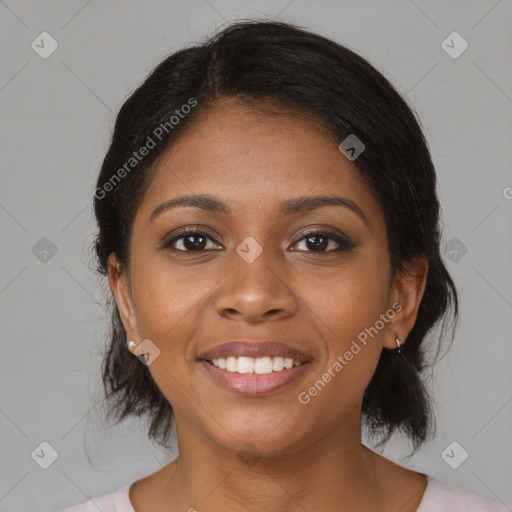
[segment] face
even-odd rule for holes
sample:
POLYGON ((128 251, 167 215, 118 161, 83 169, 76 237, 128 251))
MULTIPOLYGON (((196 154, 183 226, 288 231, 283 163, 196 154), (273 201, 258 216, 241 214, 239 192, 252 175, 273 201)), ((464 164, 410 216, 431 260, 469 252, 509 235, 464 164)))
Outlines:
POLYGON ((227 99, 212 110, 202 113, 193 125, 157 163, 156 171, 135 217, 131 241, 129 272, 121 272, 113 254, 110 259, 109 277, 128 337, 155 353, 148 367, 157 385, 173 407, 178 432, 193 431, 196 437, 235 451, 248 442, 267 454, 281 454, 298 449, 328 434, 359 437, 362 395, 372 376, 383 348, 396 349, 395 337, 404 340, 413 325, 425 280, 392 279, 383 211, 353 165, 322 132, 301 118, 271 117, 247 110, 227 99), (203 200, 201 206, 168 202, 192 194, 208 196, 216 202, 203 200), (296 199, 327 196, 338 200, 301 202, 296 199), (221 348, 217 346, 239 339, 248 342, 221 348), (294 360, 292 368, 282 368, 286 356, 294 360), (272 340, 273 344, 262 345, 263 340, 272 340))

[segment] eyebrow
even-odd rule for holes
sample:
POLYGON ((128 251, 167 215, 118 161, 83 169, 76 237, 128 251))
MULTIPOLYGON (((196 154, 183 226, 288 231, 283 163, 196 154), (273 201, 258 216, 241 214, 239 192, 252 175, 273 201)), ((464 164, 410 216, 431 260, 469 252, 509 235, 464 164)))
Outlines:
MULTIPOLYGON (((355 213, 363 220, 367 227, 371 230, 371 224, 365 212, 355 203, 349 199, 335 195, 330 195, 326 196, 301 196, 283 201, 280 206, 279 213, 281 217, 292 214, 310 211, 323 207, 332 205, 344 207, 355 213)), ((207 211, 226 214, 230 215, 231 211, 229 206, 220 200, 210 195, 201 194, 199 195, 191 195, 178 197, 165 202, 156 207, 150 215, 149 222, 151 222, 160 215, 172 209, 182 207, 195 207, 207 211)))

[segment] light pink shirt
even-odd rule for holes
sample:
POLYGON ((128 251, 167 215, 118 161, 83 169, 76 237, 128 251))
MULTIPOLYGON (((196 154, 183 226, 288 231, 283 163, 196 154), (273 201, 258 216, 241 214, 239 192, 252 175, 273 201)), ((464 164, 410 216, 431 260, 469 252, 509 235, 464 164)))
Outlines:
MULTIPOLYGON (((416 512, 510 512, 511 509, 497 502, 488 500, 449 485, 427 475, 428 482, 421 502, 416 512)), ((135 512, 129 498, 130 483, 115 492, 95 498, 91 501, 80 504, 67 509, 62 512, 96 512, 100 511, 105 512, 135 512)))

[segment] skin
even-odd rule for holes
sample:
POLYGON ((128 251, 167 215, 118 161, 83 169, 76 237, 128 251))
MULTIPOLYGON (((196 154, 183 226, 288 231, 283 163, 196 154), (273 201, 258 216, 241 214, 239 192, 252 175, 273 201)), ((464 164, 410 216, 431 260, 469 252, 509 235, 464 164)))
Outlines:
POLYGON ((411 512, 417 509, 426 486, 426 478, 373 452, 361 443, 361 410, 363 393, 373 375, 382 349, 396 349, 396 337, 405 341, 414 324, 426 283, 428 259, 419 257, 407 276, 391 276, 384 213, 352 163, 339 150, 336 143, 303 117, 270 116, 246 109, 234 100, 222 100, 213 109, 203 113, 158 161, 156 171, 133 221, 129 268, 122 268, 114 254, 109 257, 109 279, 128 338, 138 344, 148 338, 161 352, 148 368, 156 383, 173 407, 180 458, 131 486, 130 499, 137 512, 152 512, 196 509, 201 512, 225 510, 312 511, 350 511, 411 512), (245 397, 221 386, 196 362, 200 351, 240 337, 281 340, 311 355, 310 369, 295 384, 265 396, 245 397), (374 324, 397 301, 403 307, 306 406, 296 396, 307 389, 348 350, 358 334, 374 324), (348 198, 363 210, 370 225, 350 209, 333 205, 279 217, 279 203, 296 196, 334 195, 348 198), (150 222, 152 210, 170 199, 189 194, 209 194, 225 202, 233 213, 211 212, 188 206, 166 211, 150 222), (184 246, 184 239, 176 240, 174 249, 161 247, 179 227, 201 225, 212 238, 200 253, 184 246), (333 234, 344 233, 356 247, 349 251, 336 251, 337 241, 317 250, 303 238, 307 228, 325 229, 333 234), (256 260, 248 264, 235 250, 247 236, 253 237, 264 250, 256 260))

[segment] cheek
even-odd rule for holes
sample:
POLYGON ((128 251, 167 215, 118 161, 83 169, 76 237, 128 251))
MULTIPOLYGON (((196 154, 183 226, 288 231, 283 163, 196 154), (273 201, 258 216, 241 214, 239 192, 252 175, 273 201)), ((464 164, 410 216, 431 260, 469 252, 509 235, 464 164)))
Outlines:
POLYGON ((174 270, 166 263, 152 260, 148 257, 143 264, 136 267, 137 271, 132 274, 133 299, 140 339, 150 339, 160 350, 159 360, 149 369, 157 381, 164 378, 166 390, 173 386, 174 376, 180 381, 187 378, 192 356, 189 342, 193 339, 200 321, 202 307, 207 295, 206 291, 210 288, 204 280, 187 272, 181 273, 174 270))
POLYGON ((335 272, 335 278, 312 280, 315 286, 310 286, 308 294, 308 305, 320 321, 315 321, 321 330, 320 337, 324 340, 326 359, 321 361, 317 378, 324 380, 334 393, 349 389, 353 390, 352 398, 357 398, 365 389, 375 371, 382 348, 383 333, 388 324, 381 319, 388 307, 388 294, 389 270, 376 251, 372 257, 368 256, 360 259, 355 264, 339 270, 335 272))
POLYGON ((135 270, 132 274, 133 299, 140 335, 157 340, 161 342, 173 337, 175 332, 187 325, 187 317, 194 314, 194 310, 198 308, 207 286, 203 283, 190 272, 181 272, 174 269, 162 258, 153 258, 149 255, 138 259, 144 262, 134 266, 135 270))
POLYGON ((336 269, 332 269, 330 273, 308 280, 306 299, 310 307, 314 309, 315 314, 319 315, 330 332, 331 338, 341 344, 341 348, 365 329, 373 325, 386 310, 388 302, 389 286, 389 270, 384 260, 368 252, 357 258, 349 265, 336 269))
POLYGON ((159 349, 159 355, 149 367, 153 379, 175 410, 188 410, 190 394, 195 394, 193 376, 190 370, 190 341, 196 333, 205 292, 209 288, 202 279, 194 277, 189 273, 181 273, 171 269, 165 262, 152 261, 149 256, 138 258, 145 263, 133 266, 138 270, 132 273, 133 299, 140 339, 149 339, 159 349))

